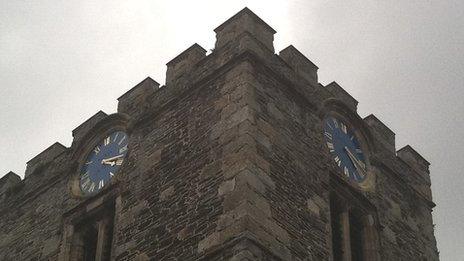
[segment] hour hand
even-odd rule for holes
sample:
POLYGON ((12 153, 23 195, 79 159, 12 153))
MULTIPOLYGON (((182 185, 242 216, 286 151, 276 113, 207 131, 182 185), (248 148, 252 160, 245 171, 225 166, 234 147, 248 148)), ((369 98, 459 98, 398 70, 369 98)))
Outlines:
POLYGON ((110 165, 113 166, 115 165, 117 160, 123 157, 123 155, 120 155, 112 157, 106 159, 102 159, 101 163, 104 164, 110 165))
POLYGON ((365 173, 366 169, 366 167, 364 163, 356 158, 346 146, 344 148, 353 164, 357 170, 363 172, 361 173, 365 173))
POLYGON ((115 164, 115 162, 114 161, 110 161, 102 160, 101 164, 105 164, 107 165, 114 166, 115 164))

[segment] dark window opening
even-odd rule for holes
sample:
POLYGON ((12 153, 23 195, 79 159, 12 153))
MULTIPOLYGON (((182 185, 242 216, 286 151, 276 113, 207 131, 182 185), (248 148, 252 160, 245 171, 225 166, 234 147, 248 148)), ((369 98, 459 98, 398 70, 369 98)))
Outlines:
POLYGON ((344 261, 348 260, 353 261, 370 261, 378 259, 376 252, 376 233, 373 225, 373 221, 368 222, 369 218, 372 219, 372 215, 360 206, 355 204, 349 200, 343 199, 337 194, 333 193, 330 197, 331 232, 332 254, 334 261, 344 261))
POLYGON ((74 232, 72 236, 72 245, 70 251, 70 256, 71 260, 94 261, 111 261, 111 249, 113 237, 113 231, 114 211, 102 211, 94 215, 89 216, 82 220, 74 226, 74 232))
POLYGON ((84 231, 84 234, 82 239, 83 241, 83 251, 84 261, 95 261, 97 247, 98 231, 94 225, 91 225, 87 227, 86 231, 84 231))
POLYGON ((362 223, 359 216, 356 215, 351 212, 349 216, 350 235, 351 251, 351 253, 352 261, 362 261, 364 260, 363 255, 363 246, 362 229, 363 231, 362 223))
POLYGON ((332 196, 330 204, 331 204, 331 215, 332 237, 332 242, 333 254, 334 260, 342 260, 343 255, 342 242, 343 238, 342 237, 342 227, 340 221, 339 215, 340 213, 339 208, 336 204, 336 203, 332 196))
POLYGON ((102 245, 103 250, 102 251, 102 261, 110 261, 111 253, 111 248, 113 236, 113 219, 111 218, 107 224, 103 232, 104 233, 102 245))

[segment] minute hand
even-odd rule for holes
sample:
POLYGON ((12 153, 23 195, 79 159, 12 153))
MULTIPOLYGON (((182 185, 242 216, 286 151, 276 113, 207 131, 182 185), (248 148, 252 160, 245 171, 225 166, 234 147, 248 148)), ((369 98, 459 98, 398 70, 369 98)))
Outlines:
POLYGON ((365 172, 365 164, 356 158, 346 146, 344 148, 346 151, 350 159, 354 165, 356 169, 361 170, 363 172, 365 172))

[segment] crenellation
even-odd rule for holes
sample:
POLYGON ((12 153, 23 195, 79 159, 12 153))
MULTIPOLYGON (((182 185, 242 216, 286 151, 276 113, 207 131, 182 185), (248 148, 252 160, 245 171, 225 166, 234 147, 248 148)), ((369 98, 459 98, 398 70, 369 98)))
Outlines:
POLYGON ((331 83, 325 86, 325 87, 333 96, 341 101, 346 105, 354 112, 358 111, 357 110, 358 101, 355 99, 347 92, 337 83, 335 81, 331 83))
POLYGON ((118 110, 117 108, 118 113, 123 113, 131 116, 144 111, 142 109, 148 106, 148 98, 156 92, 161 85, 151 78, 147 77, 142 81, 125 93, 118 98, 118 110))
POLYGON ((216 41, 215 50, 220 49, 227 45, 230 41, 236 41, 237 37, 246 32, 250 33, 253 37, 264 45, 269 51, 274 52, 273 42, 276 31, 255 14, 248 8, 244 8, 239 12, 235 15, 223 23, 214 30, 216 33, 216 41))
POLYGON ((409 145, 407 145, 397 151, 397 153, 398 157, 402 159, 404 161, 414 169, 425 176, 429 176, 429 167, 430 163, 421 155, 413 148, 409 145))
POLYGON ((196 43, 195 43, 180 54, 167 63, 166 80, 166 86, 170 87, 170 86, 175 84, 178 79, 182 77, 188 77, 192 71, 193 67, 200 61, 206 57, 206 50, 202 47, 196 43))
MULTIPOLYGON (((274 30, 246 7, 216 29, 217 37, 216 47, 210 55, 196 43, 167 63, 166 86, 160 87, 156 81, 148 77, 118 98, 118 113, 110 115, 100 111, 73 130, 72 151, 57 142, 27 163, 29 178, 22 181, 16 174, 10 172, 0 180, 0 260, 80 260, 87 223, 95 221, 98 227, 96 248, 108 244, 109 260, 325 260, 334 260, 333 243, 336 214, 344 223, 344 232, 352 225, 363 226, 358 244, 365 245, 363 260, 438 260, 431 213, 432 207, 428 162, 408 145, 395 153, 395 134, 372 114, 361 122, 356 110, 358 102, 335 82, 324 87, 317 79, 317 67, 291 44, 276 55, 273 48, 274 30), (80 195, 73 186, 78 179, 92 174, 87 170, 83 175, 78 166, 86 164, 85 157, 94 151, 96 141, 104 141, 105 146, 112 143, 108 131, 125 129, 128 136, 127 154, 114 178, 94 195, 80 195), (358 171, 364 170, 374 182, 359 184, 347 179, 347 174, 340 171, 326 141, 326 137, 335 142, 334 135, 324 133, 323 123, 329 113, 342 115, 356 127, 370 129, 347 133, 346 125, 334 125, 340 135, 352 133, 367 146, 352 151, 367 156, 364 166, 361 158, 350 158, 358 171), (333 195, 337 193, 344 205, 342 209, 334 209, 333 195), (393 153, 377 153, 378 143, 393 153), (359 216, 359 224, 352 224, 350 214, 359 216), (111 242, 103 241, 110 225, 111 242), (12 191, 13 195, 4 202, 5 191, 12 191), (348 209, 357 209, 354 213, 347 214, 348 209), (111 218, 102 223, 101 217, 111 218)), ((111 165, 110 159, 96 158, 103 165, 111 165)))
POLYGON ((279 52, 279 57, 283 59, 296 73, 300 75, 304 78, 311 84, 315 86, 318 84, 318 77, 317 73, 318 67, 292 45, 290 45, 279 52))
POLYGON ((91 129, 96 126, 96 124, 108 116, 105 112, 101 111, 98 111, 97 113, 92 116, 82 123, 72 131, 73 141, 73 145, 78 143, 88 132, 91 129))
POLYGON ((58 142, 57 142, 52 145, 27 162, 27 164, 25 174, 25 178, 26 178, 51 162, 52 161, 58 156, 67 150, 67 147, 58 142))
POLYGON ((382 122, 375 116, 375 115, 371 114, 369 115, 363 119, 366 124, 371 128, 376 136, 378 141, 386 148, 388 152, 395 154, 396 153, 395 140, 395 133, 382 122))
POLYGON ((7 173, 7 174, 0 178, 0 202, 1 202, 7 197, 10 190, 15 186, 21 182, 21 180, 20 176, 15 173, 11 171, 7 173))

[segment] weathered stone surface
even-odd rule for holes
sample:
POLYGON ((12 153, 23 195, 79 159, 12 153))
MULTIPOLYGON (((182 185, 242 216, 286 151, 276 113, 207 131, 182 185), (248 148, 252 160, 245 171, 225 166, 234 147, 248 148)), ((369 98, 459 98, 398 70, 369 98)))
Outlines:
MULTIPOLYGON (((0 201, 0 260, 66 260, 65 252, 70 238, 80 228, 75 222, 111 203, 114 219, 111 260, 331 260, 331 213, 329 197, 335 183, 374 209, 370 225, 382 243, 376 254, 383 260, 438 260, 431 211, 434 204, 431 200, 428 163, 410 147, 398 151, 398 158, 394 153, 380 154, 370 151, 372 166, 375 170, 375 189, 365 191, 346 182, 341 176, 325 145, 321 112, 328 100, 346 104, 344 113, 362 122, 356 112, 357 101, 335 84, 326 87, 316 84, 315 67, 292 47, 277 56, 273 53, 272 41, 275 31, 246 9, 216 29, 218 40, 215 51, 207 57, 201 47, 193 46, 168 64, 167 86, 153 91, 157 84, 147 79, 120 99, 121 111, 130 123, 129 152, 119 172, 107 187, 91 198, 79 197, 72 193, 70 185, 79 175, 78 159, 87 153, 84 137, 99 137, 99 132, 114 127, 116 117, 99 112, 73 131, 74 140, 69 153, 50 154, 40 175, 30 175, 21 182, 12 174, 0 180, 1 193, 9 195, 0 201)), ((371 139, 366 139, 372 149, 385 138, 391 143, 392 136, 370 135, 382 126, 368 123, 358 124, 371 139)))
POLYGON ((57 142, 52 145, 36 156, 27 162, 26 170, 25 172, 25 176, 26 178, 33 173, 41 170, 38 170, 44 167, 49 163, 54 160, 54 158, 61 154, 65 152, 67 148, 63 145, 57 142))
POLYGON ((273 42, 273 35, 277 32, 273 29, 260 18, 250 10, 247 8, 245 8, 219 26, 214 30, 216 33, 216 49, 220 49, 228 43, 236 40, 238 36, 239 36, 245 32, 249 33, 267 48, 273 52, 274 51, 273 42))
POLYGON ((341 101, 349 108, 356 113, 358 101, 355 99, 341 87, 338 83, 334 82, 333 82, 324 87, 335 97, 335 98, 340 100, 341 101))
POLYGON ((318 67, 313 63, 292 45, 291 45, 279 52, 279 57, 283 59, 295 72, 307 80, 311 84, 315 86, 318 84, 318 77, 317 73, 318 67))
POLYGON ((365 122, 372 128, 373 132, 377 137, 377 138, 386 148, 389 152, 394 154, 396 153, 395 140, 395 133, 391 130, 375 116, 371 114, 364 118, 364 122, 365 122))
POLYGON ((149 77, 148 77, 135 86, 124 94, 118 98, 118 113, 123 113, 127 114, 132 115, 138 111, 143 112, 144 107, 148 107, 147 102, 148 98, 155 93, 153 92, 158 91, 159 85, 156 81, 149 77))
POLYGON ((7 195, 4 195, 7 193, 19 183, 21 182, 21 178, 15 173, 10 171, 2 177, 0 179, 0 202, 1 200, 1 199, 6 198, 7 195))
POLYGON ((206 57, 206 50, 199 45, 195 44, 190 47, 167 63, 166 80, 166 85, 169 86, 176 83, 176 82, 180 77, 188 75, 192 70, 196 63, 197 63, 201 60, 206 57))
POLYGON ((73 141, 73 145, 77 144, 83 137, 84 139, 84 135, 88 133, 90 129, 92 129, 99 122, 104 119, 108 116, 105 112, 101 111, 98 111, 98 112, 88 119, 81 124, 72 131, 73 141))
POLYGON ((161 201, 168 200, 175 192, 174 186, 171 186, 161 192, 160 195, 160 199, 161 201))

